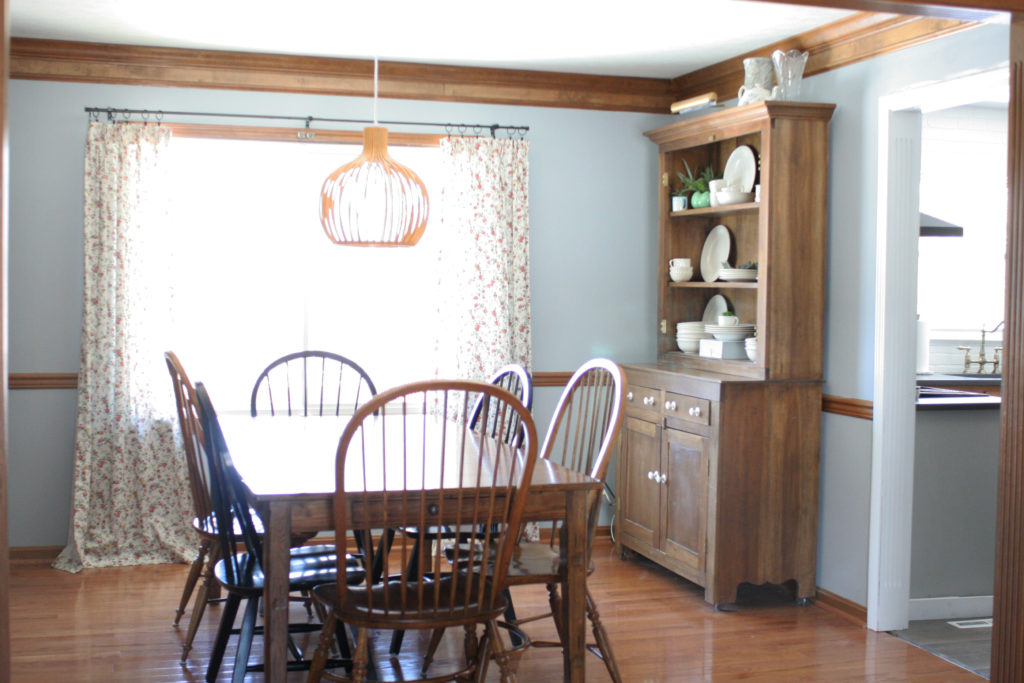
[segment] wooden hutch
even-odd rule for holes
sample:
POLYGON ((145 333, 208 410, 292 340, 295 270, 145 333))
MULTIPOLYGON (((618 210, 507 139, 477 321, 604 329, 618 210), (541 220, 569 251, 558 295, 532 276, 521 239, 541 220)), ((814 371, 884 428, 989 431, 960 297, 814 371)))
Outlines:
POLYGON ((734 107, 646 132, 659 147, 659 201, 657 281, 658 333, 657 362, 624 365, 628 383, 626 422, 617 472, 616 539, 619 552, 634 551, 705 587, 705 600, 718 606, 734 602, 740 583, 787 585, 799 599, 814 597, 815 583, 827 221, 828 127, 835 105, 768 101, 734 107), (696 173, 710 164, 719 178, 730 155, 740 144, 754 148, 759 164, 760 202, 671 212, 668 184, 686 164, 696 173), (757 360, 719 360, 679 351, 675 340, 677 322, 700 320, 713 295, 723 295, 743 323, 756 323, 757 360), (699 257, 710 230, 724 224, 731 234, 730 265, 758 262, 758 279, 753 282, 701 282, 699 257), (675 283, 668 278, 668 259, 689 256, 695 272, 691 281, 675 283))

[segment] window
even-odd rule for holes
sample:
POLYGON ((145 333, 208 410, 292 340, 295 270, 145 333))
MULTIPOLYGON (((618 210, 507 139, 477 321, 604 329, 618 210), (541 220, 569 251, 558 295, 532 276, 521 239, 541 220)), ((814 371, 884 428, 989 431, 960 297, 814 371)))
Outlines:
MULTIPOLYGON (((329 242, 319 222, 319 191, 325 176, 360 153, 361 145, 212 139, 175 136, 171 141, 168 168, 173 204, 169 221, 173 233, 165 243, 173 284, 175 349, 194 381, 204 381, 221 412, 248 411, 250 392, 258 373, 276 357, 302 349, 321 349, 340 353, 365 367, 379 389, 433 375, 433 330, 438 232, 432 224, 414 248, 378 249, 340 247, 329 242)), ((416 171, 425 183, 434 207, 439 196, 437 176, 438 147, 390 147, 392 157, 416 171)))

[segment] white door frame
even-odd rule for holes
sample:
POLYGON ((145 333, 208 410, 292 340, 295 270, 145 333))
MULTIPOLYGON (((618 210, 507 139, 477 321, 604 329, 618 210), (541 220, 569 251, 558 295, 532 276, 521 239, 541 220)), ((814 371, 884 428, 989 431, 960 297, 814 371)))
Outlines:
POLYGON ((991 93, 1009 93, 1007 66, 882 97, 879 101, 878 225, 876 237, 875 357, 868 569, 867 627, 877 631, 900 630, 908 627, 914 453, 916 346, 917 272, 917 241, 919 233, 920 113, 970 104, 991 98, 991 93))

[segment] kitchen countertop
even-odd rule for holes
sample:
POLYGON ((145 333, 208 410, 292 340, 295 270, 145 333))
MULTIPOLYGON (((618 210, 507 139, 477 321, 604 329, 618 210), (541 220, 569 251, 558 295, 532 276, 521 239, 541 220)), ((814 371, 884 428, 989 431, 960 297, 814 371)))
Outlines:
POLYGON ((983 387, 1001 383, 1001 376, 983 375, 953 375, 931 374, 917 376, 918 396, 915 407, 920 410, 983 409, 998 409, 1001 404, 1001 397, 978 392, 972 392, 961 387, 983 387), (952 386, 960 387, 954 390, 952 386))

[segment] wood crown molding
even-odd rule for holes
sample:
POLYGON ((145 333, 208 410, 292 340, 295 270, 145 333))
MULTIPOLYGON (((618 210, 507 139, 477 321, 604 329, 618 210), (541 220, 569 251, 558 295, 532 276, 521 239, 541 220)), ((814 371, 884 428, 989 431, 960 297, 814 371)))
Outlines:
POLYGON ((775 50, 801 50, 810 53, 804 75, 811 76, 943 37, 979 25, 972 22, 901 15, 878 14, 861 12, 818 28, 758 49, 691 73, 673 79, 673 86, 680 99, 711 91, 717 92, 719 101, 733 99, 744 80, 743 60, 749 57, 770 57, 775 50))
MULTIPOLYGON (((811 52, 806 75, 816 74, 943 36, 977 24, 944 19, 859 13, 789 39, 673 79, 604 76, 551 72, 390 62, 380 63, 380 97, 389 98, 658 113, 668 114, 672 101, 713 90, 724 100, 731 99, 743 80, 742 59, 748 56, 766 56, 776 49, 803 49, 811 52)), ((373 66, 370 60, 347 59, 13 38, 11 42, 10 77, 18 79, 281 92, 370 97, 373 92, 373 66)))
MULTIPOLYGON (((283 92, 369 97, 373 96, 373 61, 366 60, 137 46, 16 38, 11 45, 11 78, 283 92)), ((394 62, 379 63, 379 95, 383 98, 485 103, 667 113, 673 97, 668 80, 652 78, 635 78, 472 67, 461 67, 394 62)))

